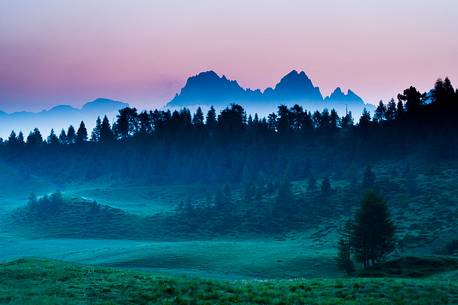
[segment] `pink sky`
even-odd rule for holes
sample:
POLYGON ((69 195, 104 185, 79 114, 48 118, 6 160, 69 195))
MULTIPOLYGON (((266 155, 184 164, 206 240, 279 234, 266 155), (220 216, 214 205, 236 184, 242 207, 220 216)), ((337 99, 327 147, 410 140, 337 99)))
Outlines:
POLYGON ((395 96, 397 92, 411 85, 427 91, 437 78, 447 76, 458 84, 458 0, 383 0, 323 0, 319 1, 223 0, 168 1, 118 0, 77 1, 63 0, 0 1, 0 109, 8 111, 27 110, 39 110, 58 104, 80 105, 99 96, 122 100, 141 108, 152 108, 164 104, 180 89, 188 76, 211 69, 232 79, 237 79, 242 86, 263 89, 274 84, 291 69, 304 70, 326 96, 337 86, 352 89, 368 101, 375 102, 395 96))

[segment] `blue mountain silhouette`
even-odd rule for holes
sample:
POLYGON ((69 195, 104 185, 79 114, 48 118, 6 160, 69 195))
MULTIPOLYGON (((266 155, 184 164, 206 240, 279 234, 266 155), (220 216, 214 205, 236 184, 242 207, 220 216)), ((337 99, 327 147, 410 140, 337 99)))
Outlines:
POLYGON ((100 98, 84 104, 82 108, 78 109, 68 105, 58 105, 48 110, 44 110, 39 112, 29 112, 25 111, 10 113, 0 112, 0 137, 6 138, 13 129, 17 132, 22 131, 26 134, 32 129, 38 127, 46 137, 52 127, 57 134, 61 128, 67 128, 71 123, 76 129, 82 119, 88 128, 92 128, 95 124, 96 117, 106 115, 112 120, 119 110, 130 105, 122 102, 104 98, 100 98))
POLYGON ((218 108, 224 107, 232 103, 238 103, 245 107, 248 111, 263 113, 275 111, 275 107, 281 104, 292 105, 297 103, 301 105, 306 109, 310 111, 321 110, 325 108, 331 109, 333 108, 342 114, 347 110, 353 112, 355 116, 359 115, 365 107, 369 110, 373 110, 373 106, 364 102, 362 98, 349 89, 346 94, 338 87, 330 96, 323 98, 320 89, 314 85, 309 77, 302 71, 300 72, 293 70, 282 78, 274 88, 268 88, 262 92, 260 89, 254 90, 242 88, 235 80, 229 80, 224 75, 220 77, 216 72, 212 71, 203 72, 189 78, 184 86, 181 90, 167 105, 167 107, 179 107, 208 106, 212 105, 218 108))

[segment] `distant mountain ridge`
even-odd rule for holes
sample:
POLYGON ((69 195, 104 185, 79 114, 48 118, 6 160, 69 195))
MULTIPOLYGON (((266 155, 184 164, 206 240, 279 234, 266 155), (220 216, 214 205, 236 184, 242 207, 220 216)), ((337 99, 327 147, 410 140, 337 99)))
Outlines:
POLYGON ((315 86, 310 78, 303 71, 299 72, 294 70, 284 76, 274 88, 268 88, 263 91, 259 90, 245 89, 240 86, 237 81, 227 79, 224 75, 220 77, 216 72, 212 71, 202 72, 194 76, 188 78, 185 85, 181 90, 166 106, 173 107, 208 106, 212 105, 218 108, 224 107, 232 103, 237 103, 242 105, 249 111, 253 111, 263 113, 274 111, 278 105, 283 104, 290 105, 299 104, 309 111, 322 110, 325 108, 331 109, 332 107, 342 114, 345 111, 352 111, 356 117, 366 108, 373 110, 374 106, 365 102, 365 101, 350 89, 345 94, 340 87, 336 88, 332 94, 324 98, 319 87, 315 86))
POLYGON ((103 98, 98 98, 83 105, 81 109, 68 105, 57 105, 47 110, 43 110, 39 112, 31 112, 23 111, 19 112, 7 113, 0 111, 0 137, 6 138, 13 129, 17 133, 22 130, 25 135, 35 127, 40 129, 45 138, 48 134, 52 127, 58 134, 62 128, 67 129, 70 124, 77 128, 80 122, 84 121, 87 127, 92 128, 95 124, 96 117, 106 115, 111 119, 114 117, 118 110, 129 106, 129 104, 119 101, 103 98))

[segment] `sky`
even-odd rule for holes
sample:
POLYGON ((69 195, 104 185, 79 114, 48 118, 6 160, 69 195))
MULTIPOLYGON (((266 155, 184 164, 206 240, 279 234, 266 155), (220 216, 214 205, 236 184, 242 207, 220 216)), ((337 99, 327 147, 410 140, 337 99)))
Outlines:
POLYGON ((458 83, 458 0, 316 0, 180 0, 0 0, 0 111, 37 111, 59 104, 69 104, 77 107, 100 96, 125 101, 141 109, 161 106, 173 97, 185 83, 187 77, 209 69, 237 80, 242 87, 265 89, 276 84, 281 77, 293 69, 303 70, 322 91, 327 96, 335 87, 350 88, 366 100, 374 103, 392 97, 412 84, 423 91, 430 89, 437 78, 447 76, 458 83))

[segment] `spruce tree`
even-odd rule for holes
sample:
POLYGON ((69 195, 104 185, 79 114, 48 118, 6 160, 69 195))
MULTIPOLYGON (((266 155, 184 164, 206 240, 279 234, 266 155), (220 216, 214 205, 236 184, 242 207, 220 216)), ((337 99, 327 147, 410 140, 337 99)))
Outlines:
POLYGON ((17 144, 17 137, 15 132, 14 130, 12 131, 11 132, 8 139, 8 144, 13 145, 17 144))
POLYGON ((395 228, 389 213, 388 207, 383 197, 369 190, 363 197, 361 205, 356 214, 352 232, 352 246, 356 259, 363 264, 364 268, 369 267, 385 258, 387 254, 391 253, 395 247, 395 228))
POLYGON ((59 142, 62 144, 67 144, 68 142, 66 133, 64 129, 62 129, 60 134, 59 137, 59 142))
POLYGON ((59 140, 54 131, 54 129, 51 129, 50 135, 48 136, 47 141, 48 144, 55 145, 59 144, 59 140))
POLYGON ((198 107, 195 114, 194 115, 192 120, 192 124, 197 128, 200 128, 204 126, 204 116, 201 107, 198 107))
POLYGON ((37 146, 43 144, 43 139, 41 134, 38 128, 35 128, 34 130, 30 132, 27 138, 27 144, 33 146, 37 146))
POLYGON ((383 102, 384 101, 380 101, 375 111, 373 120, 378 123, 382 122, 385 118, 387 109, 383 102))
POLYGON ((20 145, 25 143, 24 136, 23 132, 21 131, 20 131, 17 137, 17 144, 19 144, 20 145))
POLYGON ((115 137, 108 119, 106 115, 105 115, 102 121, 100 128, 100 142, 103 143, 109 143, 114 141, 115 137))
POLYGON ((212 130, 216 128, 217 121, 216 118, 216 112, 214 107, 212 106, 211 105, 210 109, 207 114, 206 119, 206 125, 207 129, 212 130))
POLYGON ((74 127, 71 125, 70 125, 67 132, 67 142, 68 144, 72 144, 76 143, 76 133, 74 127))
POLYGON ((396 104, 394 100, 395 99, 391 99, 386 108, 385 117, 386 120, 389 121, 393 121, 396 117, 396 104))
POLYGON ((86 141, 87 141, 88 135, 88 134, 87 130, 83 121, 81 121, 80 125, 77 132, 76 138, 76 142, 78 143, 82 143, 86 141))
POLYGON ((91 136, 91 141, 94 142, 99 142, 100 140, 101 124, 101 120, 99 116, 96 121, 96 125, 93 130, 91 136))

